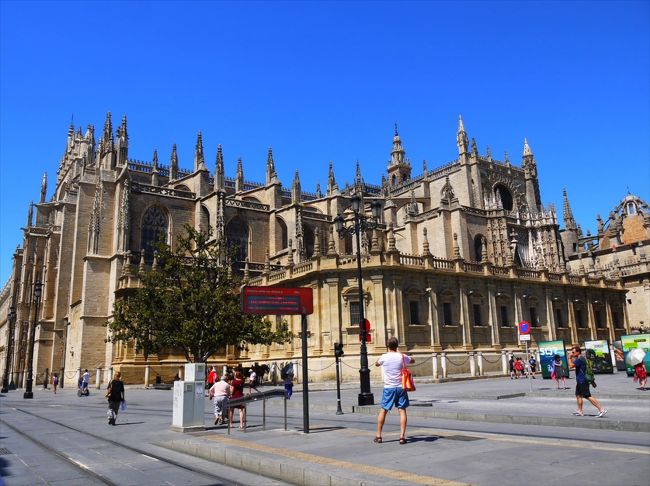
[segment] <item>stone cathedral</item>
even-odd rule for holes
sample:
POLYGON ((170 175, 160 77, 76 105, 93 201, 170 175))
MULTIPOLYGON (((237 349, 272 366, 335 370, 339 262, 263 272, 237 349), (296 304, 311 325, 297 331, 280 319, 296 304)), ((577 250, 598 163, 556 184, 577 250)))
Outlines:
MULTIPOLYGON (((139 284, 138 272, 150 270, 154 257, 152 245, 160 236, 172 245, 186 223, 198 228, 213 227, 238 249, 234 268, 248 285, 303 286, 313 287, 315 312, 308 318, 310 375, 315 380, 333 378, 334 342, 344 343, 344 379, 358 379, 359 347, 358 315, 361 301, 370 324, 369 360, 384 352, 387 338, 395 334, 405 350, 418 356, 417 375, 440 377, 455 373, 482 373, 501 370, 507 353, 521 351, 516 325, 521 319, 531 322, 533 349, 538 341, 563 339, 567 345, 597 338, 612 341, 631 331, 628 286, 648 299, 648 267, 643 250, 650 241, 650 212, 646 203, 633 197, 612 213, 597 235, 584 235, 574 220, 565 192, 564 227, 561 231, 555 209, 543 205, 538 180, 538 165, 530 145, 525 140, 520 164, 480 153, 459 119, 456 139, 457 159, 415 175, 396 126, 385 170, 378 185, 366 183, 358 162, 353 184, 339 185, 330 161, 326 187, 303 191, 298 171, 289 188, 278 179, 271 148, 266 156, 266 178, 262 183, 245 180, 243 160, 238 159, 235 177, 225 175, 223 147, 218 146, 213 174, 208 170, 200 132, 197 137, 192 170, 180 167, 175 144, 167 166, 154 150, 151 162, 130 159, 126 116, 114 131, 109 112, 97 143, 93 125, 84 131, 71 125, 51 195, 44 175, 38 203, 29 206, 22 245, 14 251, 12 275, 0 294, 0 339, 3 369, 8 351, 12 381, 23 383, 29 356, 29 328, 36 321, 34 356, 36 383, 41 383, 47 372, 63 373, 67 384, 75 379, 78 368, 95 370, 105 383, 114 370, 121 370, 128 384, 145 381, 144 360, 131 346, 105 343, 114 301, 139 284), (351 195, 362 197, 362 211, 368 218, 373 201, 382 204, 377 229, 361 234, 362 296, 358 291, 355 244, 351 236, 339 238, 333 220, 338 215, 352 219, 351 195), (621 272, 617 254, 637 258, 633 279, 621 272), (36 319, 33 289, 36 282, 43 283, 36 319), (14 306, 16 317, 10 320, 9 307, 14 306)), ((300 355, 300 338, 288 344, 226 350, 210 360, 211 365, 296 360, 300 355)), ((171 350, 149 358, 146 368, 168 382, 185 362, 182 355, 171 350)), ((297 337, 300 327, 299 319, 287 318, 297 337)), ((372 380, 380 379, 373 366, 372 380)), ((634 311, 647 316, 648 308, 634 311)))

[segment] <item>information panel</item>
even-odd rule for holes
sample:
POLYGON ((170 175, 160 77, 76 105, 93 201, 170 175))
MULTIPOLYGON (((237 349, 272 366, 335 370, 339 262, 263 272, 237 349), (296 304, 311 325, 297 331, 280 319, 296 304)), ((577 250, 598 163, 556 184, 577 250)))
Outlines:
POLYGON ((242 311, 246 314, 275 315, 308 315, 313 313, 313 295, 312 288, 302 288, 304 287, 293 288, 254 286, 246 286, 242 288, 241 295, 242 311))
POLYGON ((553 371, 553 365, 555 356, 559 356, 564 368, 566 376, 569 377, 569 371, 567 358, 565 350, 565 344, 563 340, 556 341, 547 341, 539 342, 540 365, 541 367, 542 377, 549 380, 553 371))
POLYGON ((606 340, 597 340, 593 341, 585 341, 585 354, 591 360, 593 372, 597 374, 613 373, 613 368, 611 358, 609 342, 606 340))
MULTIPOLYGON (((637 348, 643 349, 645 352, 644 362, 646 370, 650 370, 650 334, 637 334, 635 335, 629 335, 621 336, 621 341, 625 358, 630 350, 637 348)), ((628 376, 633 376, 634 372, 634 367, 628 365, 626 360, 625 362, 626 370, 628 376)))

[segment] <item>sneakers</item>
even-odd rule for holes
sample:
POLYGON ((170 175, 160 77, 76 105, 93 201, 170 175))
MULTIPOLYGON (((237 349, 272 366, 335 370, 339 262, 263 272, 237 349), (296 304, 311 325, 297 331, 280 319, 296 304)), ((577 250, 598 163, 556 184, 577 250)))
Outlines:
POLYGON ((577 416, 584 416, 584 414, 582 412, 576 411, 572 413, 574 414, 572 415, 577 416))
POLYGON ((597 415, 598 418, 601 418, 605 416, 608 412, 608 410, 604 409, 602 409, 597 415))

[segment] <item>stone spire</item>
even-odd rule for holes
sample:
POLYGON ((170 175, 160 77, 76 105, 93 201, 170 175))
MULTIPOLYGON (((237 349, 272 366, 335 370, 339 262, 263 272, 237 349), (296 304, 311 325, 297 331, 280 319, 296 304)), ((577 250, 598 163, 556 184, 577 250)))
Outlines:
POLYGON ((121 124, 117 130, 117 154, 118 158, 117 163, 118 166, 125 166, 128 162, 128 142, 127 119, 125 114, 122 118, 121 124))
POLYGON ((320 182, 317 182, 316 187, 316 194, 317 198, 321 198, 322 196, 322 194, 320 182))
POLYGON ((321 255, 321 237, 320 230, 321 229, 317 228, 314 231, 314 240, 313 257, 320 257, 321 255))
POLYGON ((362 184, 362 178, 361 174, 360 163, 358 159, 357 159, 356 163, 355 180, 355 185, 360 188, 362 184))
POLYGON ((28 228, 32 226, 33 216, 33 209, 34 205, 33 201, 30 201, 29 208, 28 207, 27 223, 26 228, 28 228))
POLYGON ((292 239, 289 239, 288 244, 288 258, 287 262, 289 267, 291 267, 294 265, 293 250, 293 244, 292 239))
POLYGON ((458 242, 458 237, 457 233, 453 233, 453 248, 454 258, 455 260, 462 259, 458 242))
POLYGON ((47 188, 47 173, 46 171, 43 175, 41 184, 40 199, 40 203, 44 203, 46 198, 47 188))
POLYGON ((476 141, 474 137, 472 137, 471 142, 471 153, 473 157, 477 157, 478 155, 478 151, 476 141))
POLYGON ((108 111, 105 122, 103 133, 100 142, 100 167, 107 169, 114 169, 115 165, 114 142, 111 118, 111 113, 108 111))
POLYGON ((333 257, 337 255, 336 253, 334 237, 334 230, 333 225, 330 225, 329 230, 328 241, 328 245, 327 256, 329 257, 333 257))
POLYGON ((214 183, 214 187, 215 191, 223 191, 225 188, 225 173, 223 156, 221 143, 217 148, 216 161, 214 183))
POLYGON ((509 155, 507 151, 505 151, 504 154, 504 161, 505 165, 509 167, 511 164, 510 165, 509 155))
POLYGON ((423 228, 423 250, 422 255, 426 257, 426 256, 431 256, 429 243, 427 235, 427 228, 423 228))
POLYGON ((178 158, 177 152, 177 148, 176 144, 173 144, 171 156, 170 161, 169 176, 169 180, 174 180, 178 178, 179 163, 178 158))
POLYGON ((394 129, 393 146, 391 152, 391 157, 390 166, 402 165, 405 161, 405 150, 402 145, 401 139, 398 132, 398 127, 395 123, 394 129))
POLYGON ((492 162, 492 158, 491 149, 489 145, 486 148, 486 157, 489 162, 492 162))
POLYGON ((152 172, 151 183, 153 186, 157 186, 158 184, 159 171, 158 162, 158 156, 157 149, 154 149, 153 155, 152 168, 152 172))
POLYGON ((457 134, 457 144, 458 150, 460 155, 467 153, 468 149, 468 137, 464 127, 464 126, 461 114, 459 118, 457 134))
POLYGON ((237 161, 236 177, 235 184, 235 191, 238 192, 242 191, 244 188, 244 179, 243 164, 241 156, 237 161))
POLYGON ((194 171, 206 170, 203 146, 202 139, 202 134, 200 130, 197 135, 197 139, 195 147, 194 162, 194 171))
POLYGON ((532 158, 533 154, 532 151, 527 140, 527 138, 525 138, 524 141, 523 153, 523 157, 531 156, 532 158))
POLYGON ((299 171, 296 169, 291 191, 292 204, 296 204, 301 202, 301 187, 299 175, 299 171))
POLYGON ((266 185, 269 185, 278 182, 277 175, 274 163, 272 148, 269 147, 267 156, 266 175, 266 185))
POLYGON ((565 229, 570 230, 577 230, 577 225, 572 212, 568 198, 566 187, 563 191, 563 217, 565 229))
POLYGON ((327 188, 327 195, 331 195, 335 194, 339 192, 339 189, 335 179, 332 160, 331 162, 330 160, 329 165, 328 181, 327 188))

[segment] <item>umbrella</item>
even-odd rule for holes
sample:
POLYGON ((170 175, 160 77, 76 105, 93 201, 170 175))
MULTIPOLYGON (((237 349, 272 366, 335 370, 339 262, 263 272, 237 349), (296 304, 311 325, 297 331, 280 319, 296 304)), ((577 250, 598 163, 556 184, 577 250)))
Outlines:
POLYGON ((634 348, 628 352, 625 359, 626 363, 630 366, 635 366, 643 361, 646 353, 642 349, 638 348, 634 348))

